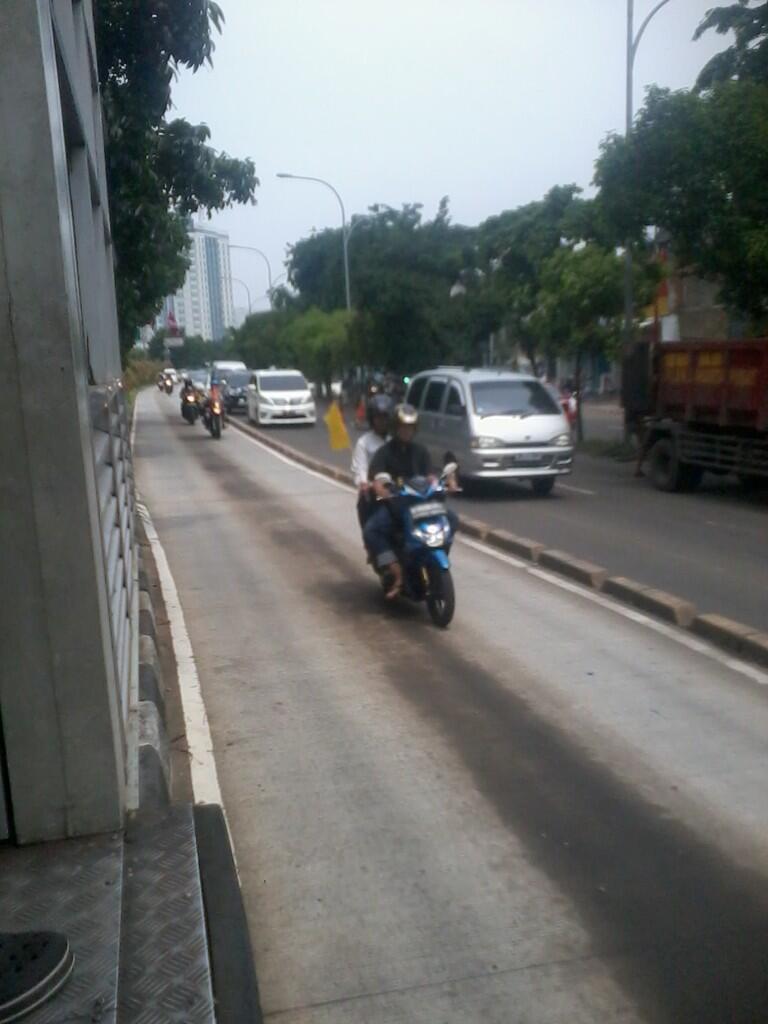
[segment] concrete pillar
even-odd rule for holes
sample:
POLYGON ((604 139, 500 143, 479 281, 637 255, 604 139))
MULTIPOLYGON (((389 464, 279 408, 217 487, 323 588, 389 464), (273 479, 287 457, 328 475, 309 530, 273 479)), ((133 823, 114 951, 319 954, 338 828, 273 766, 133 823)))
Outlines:
MULTIPOLYGON (((3 568, 0 595, 0 702, 13 820, 18 840, 25 842, 110 830, 122 823, 124 786, 123 722, 118 703, 96 497, 83 324, 68 169, 68 152, 77 153, 76 114, 59 84, 49 0, 2 0, 0 7, 0 382, 0 556, 3 568)), ((82 18, 81 3, 71 8, 82 18)))

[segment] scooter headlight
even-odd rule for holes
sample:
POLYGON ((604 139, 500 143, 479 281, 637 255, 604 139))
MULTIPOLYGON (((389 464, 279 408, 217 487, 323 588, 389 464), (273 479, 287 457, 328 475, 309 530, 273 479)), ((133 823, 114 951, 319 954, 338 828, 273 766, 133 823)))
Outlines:
POLYGON ((443 547, 447 542, 449 534, 449 526, 433 522, 420 525, 414 532, 417 537, 422 543, 426 543, 430 547, 443 547))

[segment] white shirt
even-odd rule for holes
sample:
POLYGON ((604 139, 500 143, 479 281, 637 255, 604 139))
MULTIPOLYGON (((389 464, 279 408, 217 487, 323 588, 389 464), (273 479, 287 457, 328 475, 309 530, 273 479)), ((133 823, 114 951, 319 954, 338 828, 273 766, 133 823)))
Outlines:
POLYGON ((370 462, 376 451, 386 442, 387 438, 382 437, 373 430, 369 430, 359 437, 355 445, 352 456, 351 469, 356 487, 368 481, 368 474, 370 462))

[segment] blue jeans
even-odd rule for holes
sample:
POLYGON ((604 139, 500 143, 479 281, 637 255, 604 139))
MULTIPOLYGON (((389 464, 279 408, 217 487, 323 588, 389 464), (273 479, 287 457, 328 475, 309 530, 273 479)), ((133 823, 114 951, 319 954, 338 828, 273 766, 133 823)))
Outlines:
MULTIPOLYGON (((399 502, 395 501, 382 501, 368 519, 363 530, 363 539, 376 567, 382 568, 398 560, 394 547, 396 533, 402 528, 402 513, 399 502)), ((451 510, 446 508, 445 512, 454 535, 459 528, 459 517, 451 510)))

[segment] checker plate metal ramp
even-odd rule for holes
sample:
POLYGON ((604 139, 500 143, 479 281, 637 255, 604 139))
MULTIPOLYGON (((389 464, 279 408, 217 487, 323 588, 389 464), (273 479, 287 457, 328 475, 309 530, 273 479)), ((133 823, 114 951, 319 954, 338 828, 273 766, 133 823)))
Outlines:
POLYGON ((25 1024, 61 1024, 72 1020, 115 1024, 116 1015, 123 862, 123 837, 106 835, 87 839, 73 839, 18 848, 3 848, 0 852, 0 929, 12 931, 56 930, 67 936, 76 960, 73 973, 61 991, 38 1009, 23 1018, 25 1024))
POLYGON ((152 815, 139 813, 129 826, 126 834, 124 911, 119 996, 119 1024, 215 1024, 209 959, 192 806, 180 805, 152 815))

